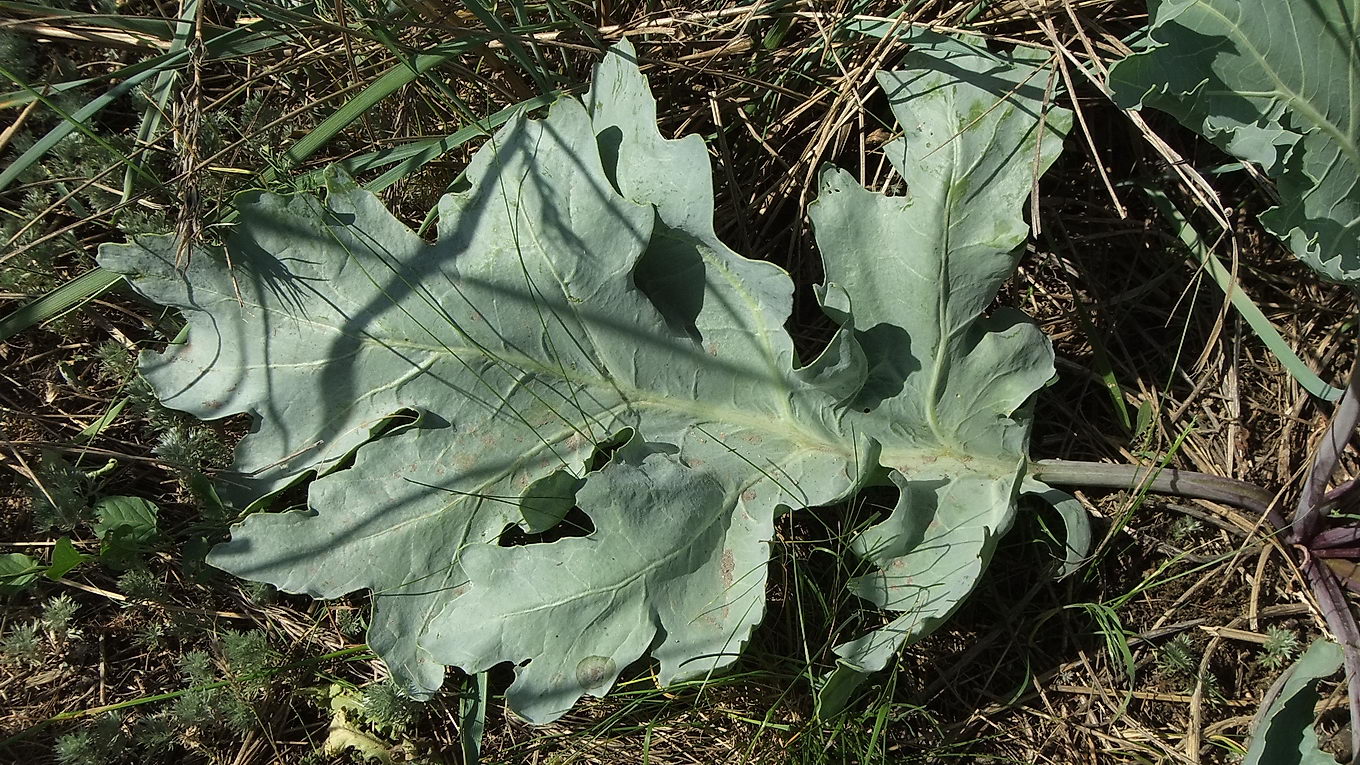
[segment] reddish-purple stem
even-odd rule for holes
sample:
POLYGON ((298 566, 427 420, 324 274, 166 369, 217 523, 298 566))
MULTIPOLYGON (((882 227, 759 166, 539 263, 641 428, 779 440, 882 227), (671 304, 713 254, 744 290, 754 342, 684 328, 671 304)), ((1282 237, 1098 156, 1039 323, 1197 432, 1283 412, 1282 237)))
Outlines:
POLYGON ((1319 446, 1297 505, 1293 521, 1292 539, 1307 545, 1320 530, 1323 508, 1326 504, 1327 486, 1338 463, 1340 456, 1360 421, 1360 353, 1357 353, 1344 394, 1335 411, 1330 424, 1319 446))
POLYGON ((1360 545, 1360 527, 1354 526, 1342 526, 1321 531, 1315 535, 1308 545, 1310 549, 1315 550, 1326 548, 1332 548, 1344 546, 1353 546, 1360 545))
POLYGON ((1314 547, 1310 547, 1309 550, 1312 557, 1324 559, 1349 559, 1360 558, 1360 547, 1330 547, 1324 548, 1314 547))
POLYGON ((1351 719, 1351 763, 1360 757, 1360 626, 1351 610, 1343 587, 1358 591, 1357 583, 1349 577, 1340 577, 1325 563, 1324 558, 1355 558, 1360 549, 1353 546, 1357 540, 1357 530, 1353 528, 1322 530, 1323 517, 1329 506, 1352 498, 1356 480, 1351 479, 1329 492, 1327 487, 1345 449, 1360 422, 1360 348, 1357 349, 1345 392, 1319 445, 1295 510, 1290 537, 1306 549, 1302 570, 1319 604, 1328 627, 1342 647, 1351 719))
POLYGON ((1355 724, 1360 718, 1360 626, 1358 626, 1336 577, 1326 566, 1316 559, 1308 558, 1303 562, 1303 572, 1318 601, 1327 625, 1342 647, 1352 725, 1351 730, 1351 763, 1360 753, 1360 727, 1355 724))
POLYGON ((1354 478, 1329 491, 1327 487, 1345 449, 1360 422, 1360 348, 1357 349, 1346 390, 1316 451, 1291 522, 1287 527, 1268 492, 1251 484, 1192 472, 1121 465, 1045 460, 1030 462, 1030 471, 1041 481, 1060 484, 1126 488, 1204 498, 1232 504, 1254 511, 1305 551, 1302 571, 1322 610, 1327 626, 1342 646, 1351 718, 1351 740, 1352 764, 1360 757, 1360 625, 1351 611, 1343 587, 1360 593, 1360 584, 1348 577, 1339 577, 1323 559, 1360 559, 1360 527, 1351 526, 1322 530, 1323 518, 1330 507, 1360 500, 1360 481, 1354 478))
POLYGON ((1344 482, 1338 486, 1328 491, 1324 496, 1324 502, 1328 504, 1333 504, 1337 503, 1353 491, 1360 485, 1360 482, 1353 478, 1344 482))

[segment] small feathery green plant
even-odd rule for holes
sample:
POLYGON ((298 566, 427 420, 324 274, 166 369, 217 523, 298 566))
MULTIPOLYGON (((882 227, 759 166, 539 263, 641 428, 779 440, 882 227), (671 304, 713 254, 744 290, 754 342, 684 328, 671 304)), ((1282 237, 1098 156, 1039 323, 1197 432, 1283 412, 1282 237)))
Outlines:
POLYGON ((280 657, 263 632, 252 630, 247 632, 227 631, 221 635, 221 663, 226 671, 218 674, 217 664, 209 653, 197 648, 180 656, 179 666, 189 691, 176 699, 172 708, 174 722, 184 729, 193 729, 198 736, 212 740, 231 740, 258 727, 259 719, 256 707, 265 695, 268 684, 267 670, 277 664, 280 657), (218 684, 222 680, 229 680, 227 684, 218 684))
POLYGON ((335 620, 336 627, 345 637, 361 637, 367 626, 361 610, 357 608, 332 608, 335 620))
POLYGON ((1197 684, 1202 686, 1201 694, 1208 703, 1221 704, 1226 700, 1227 696, 1217 675, 1210 670, 1200 673, 1200 656, 1192 641, 1188 635, 1180 634, 1165 643, 1158 652, 1156 660, 1157 673, 1163 680, 1176 686, 1184 693, 1193 693, 1197 684))
POLYGON ((0 639, 0 656, 8 663, 24 666, 36 666, 42 662, 45 652, 40 622, 35 621, 27 621, 10 628, 0 639))
POLYGON ((115 711, 96 717, 89 725, 81 729, 63 734, 57 738, 54 750, 55 758, 59 765, 106 765, 122 761, 122 757, 129 744, 128 737, 124 729, 124 719, 115 711))
POLYGON ((1293 631, 1286 628, 1272 627, 1267 630, 1266 639, 1262 646, 1262 652, 1257 660, 1260 665, 1268 669, 1275 670, 1281 669, 1289 664, 1299 652, 1301 646, 1297 634, 1293 631))
POLYGON ((1198 663, 1190 638, 1183 634, 1179 634, 1167 641, 1161 648, 1157 655, 1156 662, 1158 673, 1166 678, 1179 678, 1183 679, 1194 675, 1198 668, 1198 663))
POLYGON ((164 600, 167 594, 164 585, 153 573, 144 568, 133 568, 120 575, 117 581, 119 590, 126 596, 129 601, 138 602, 158 602, 164 600))
POLYGON ((92 510, 89 500, 90 483, 89 476, 69 463, 66 459, 54 452, 46 452, 41 455, 34 468, 34 482, 29 491, 29 509, 35 526, 40 529, 57 529, 68 531, 92 520, 92 510))
POLYGON ((79 631, 73 624, 73 619, 79 608, 78 604, 66 594, 62 594, 48 600, 44 606, 41 621, 43 628, 55 642, 62 643, 79 636, 79 631))
POLYGON ((47 600, 42 609, 40 617, 15 624, 0 637, 0 659, 5 663, 22 667, 36 667, 54 658, 60 658, 70 642, 79 638, 82 633, 73 621, 79 608, 78 604, 65 593, 47 600))
POLYGON ((414 727, 419 720, 421 707, 389 679, 384 681, 372 684, 364 688, 361 701, 361 707, 365 716, 375 725, 393 733, 402 733, 414 727))
POLYGON ((1198 519, 1184 514, 1171 524, 1170 533, 1172 540, 1178 543, 1183 543, 1193 538, 1203 527, 1203 523, 1198 519))

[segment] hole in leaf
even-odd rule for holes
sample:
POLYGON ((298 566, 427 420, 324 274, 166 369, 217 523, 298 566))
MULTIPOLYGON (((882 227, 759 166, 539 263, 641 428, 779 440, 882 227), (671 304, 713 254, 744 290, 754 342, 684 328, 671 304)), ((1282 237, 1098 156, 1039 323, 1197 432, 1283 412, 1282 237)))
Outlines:
POLYGON ((620 149, 623 139, 622 130, 616 126, 612 126, 600 132, 597 136, 597 145, 601 160, 603 170, 613 189, 622 196, 619 186, 617 174, 620 149))
POLYGON ((703 339, 696 323, 704 303, 705 268, 702 242, 683 232, 666 226, 658 216, 655 220, 652 239, 634 267, 633 277, 634 283, 656 307, 675 336, 688 338, 701 343, 703 339))
MULTIPOLYGON (((412 409, 401 409, 381 421, 371 432, 374 439, 394 433, 422 421, 422 414, 412 409)), ((444 424, 429 415, 424 415, 422 424, 431 427, 437 427, 444 424)))
POLYGON ((472 188, 472 184, 465 172, 460 174, 447 186, 447 193, 460 194, 469 192, 472 188))
POLYGON ((611 437, 596 444, 596 449, 587 469, 592 472, 602 469, 612 458, 615 452, 633 437, 634 432, 633 428, 625 428, 611 437))
POLYGON ((537 533, 529 533, 516 524, 508 525, 497 540, 498 546, 509 547, 551 543, 565 538, 589 536, 595 529, 592 519, 580 507, 572 507, 559 522, 547 530, 537 533))

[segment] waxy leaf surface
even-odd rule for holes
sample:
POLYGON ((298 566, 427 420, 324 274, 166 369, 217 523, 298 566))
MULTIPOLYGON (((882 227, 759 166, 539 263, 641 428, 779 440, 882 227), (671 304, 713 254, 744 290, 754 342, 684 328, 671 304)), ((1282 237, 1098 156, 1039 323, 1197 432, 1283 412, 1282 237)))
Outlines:
POLYGON ((1041 331, 1011 310, 982 315, 1014 268, 1028 230, 1020 211, 1040 171, 1056 158, 1072 115, 1046 106, 1044 73, 1030 64, 987 52, 960 40, 946 39, 917 48, 902 61, 907 71, 879 73, 878 80, 905 135, 883 149, 906 183, 906 196, 890 197, 865 191, 840 170, 824 173, 822 193, 811 210, 830 285, 847 285, 849 315, 870 364, 869 378, 854 406, 873 412, 862 427, 884 448, 881 462, 901 494, 892 515, 855 541, 856 550, 879 569, 851 583, 856 594, 900 616, 882 628, 836 649, 843 663, 830 685, 853 684, 855 673, 883 668, 899 648, 933 631, 958 607, 987 565, 999 536, 1010 526, 1027 445, 1028 419, 1014 414, 1053 375, 1052 352, 1041 331), (923 464, 912 459, 917 454, 931 455, 923 464))
POLYGON ((1329 641, 1316 640, 1296 663, 1290 666, 1270 690, 1275 695, 1267 697, 1268 705, 1258 712, 1248 751, 1243 760, 1244 765, 1271 765, 1275 763, 1287 763, 1301 765, 1335 765, 1336 757, 1320 749, 1315 723, 1315 709, 1320 697, 1315 687, 1318 681, 1336 673, 1341 667, 1343 660, 1341 647, 1329 641))
POLYGON ((1149 47, 1112 67, 1110 83, 1117 101, 1126 108, 1144 104, 1167 112, 1235 157, 1260 166, 1276 183, 1280 203, 1260 216, 1265 226, 1286 242, 1296 255, 1329 280, 1360 285, 1360 3, 1356 0, 1165 0, 1153 3, 1149 47))
MULTIPOLYGON (((712 182, 705 145, 696 137, 667 141, 657 131, 654 101, 626 43, 610 51, 584 101, 561 100, 543 120, 514 119, 485 144, 468 167, 466 189, 440 200, 438 240, 423 242, 370 195, 337 177, 324 200, 259 194, 239 199, 242 215, 223 252, 199 251, 180 264, 170 237, 104 247, 99 261, 155 302, 180 309, 189 325, 188 342, 142 358, 143 373, 167 405, 209 419, 247 412, 254 421, 220 493, 242 508, 313 474, 306 512, 248 514, 209 561, 238 575, 326 599, 367 588, 374 596, 368 641, 413 694, 437 690, 448 665, 474 673, 505 661, 517 665, 509 705, 532 722, 552 721, 584 694, 604 695, 627 665, 648 654, 658 660, 660 682, 704 676, 732 662, 762 615, 774 517, 784 510, 833 504, 884 475, 903 488, 903 503, 859 548, 885 571, 856 582, 856 590, 885 608, 947 613, 970 589, 994 538, 1011 521, 1028 423, 1014 414, 1053 371, 1045 338, 1013 313, 980 318, 1011 269, 1026 230, 1018 214, 1035 169, 1051 162, 1058 139, 1038 144, 1040 105, 1027 93, 1006 94, 1016 83, 1010 65, 973 50, 966 66, 995 75, 992 91, 964 92, 951 82, 902 75, 897 100, 930 95, 893 159, 912 189, 910 198, 871 194, 837 171, 826 175, 816 231, 830 279, 820 296, 842 329, 812 362, 800 365, 786 329, 794 285, 782 269, 732 253, 714 234, 712 182), (573 506, 590 518, 583 535, 510 545, 507 527, 535 533, 570 524, 573 506), (908 593, 893 577, 898 560, 921 572, 908 593), (950 148, 971 119, 989 136, 950 148), (382 432, 401 411, 418 413, 415 423, 382 432), (846 222, 826 223, 841 205, 846 222)), ((1061 131, 1065 116, 1050 113, 1047 125, 1061 131)))

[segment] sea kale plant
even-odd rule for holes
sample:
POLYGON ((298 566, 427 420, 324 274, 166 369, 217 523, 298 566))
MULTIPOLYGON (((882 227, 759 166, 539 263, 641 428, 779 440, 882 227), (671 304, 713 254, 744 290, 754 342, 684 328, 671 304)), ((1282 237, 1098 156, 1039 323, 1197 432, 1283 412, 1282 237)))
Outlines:
POLYGON ((828 167, 810 212, 827 277, 816 298, 840 329, 816 357, 801 365, 787 329, 795 285, 783 269, 733 253, 715 234, 712 180, 705 145, 696 135, 668 141, 657 131, 655 102, 626 42, 608 52, 583 100, 562 98, 541 121, 518 117, 488 139, 466 170, 466 185, 440 200, 438 239, 427 243, 345 177, 334 175, 325 198, 247 193, 225 251, 198 250, 180 258, 171 236, 102 247, 99 260, 149 300, 178 309, 188 324, 187 340, 141 358, 141 371, 166 405, 207 420, 246 413, 254 420, 217 492, 239 509, 261 510, 280 491, 311 478, 305 511, 249 513, 208 561, 242 577, 324 599, 368 589, 374 602, 368 640, 409 693, 426 697, 441 686, 448 665, 473 674, 506 661, 517 667, 507 702, 530 722, 553 721, 585 694, 604 695, 627 665, 650 654, 662 683, 707 675, 733 662, 763 614, 773 523, 781 513, 833 505, 870 486, 895 486, 900 496, 892 513, 853 542, 872 568, 850 585, 866 602, 896 615, 888 625, 837 649, 850 675, 882 667, 899 647, 942 624, 974 586, 1015 514, 1020 488, 1043 489, 1028 474, 1029 400, 1054 374, 1051 344, 1028 318, 1010 309, 989 310, 1029 231, 1021 213, 1036 178, 1056 157, 1071 119, 1045 99, 1046 75, 1034 66, 955 39, 923 38, 897 71, 878 76, 904 134, 883 149, 906 183, 906 196, 869 192, 844 171, 828 167), (534 533, 556 528, 574 506, 591 519, 588 534, 512 546, 497 543, 508 526, 534 533))

